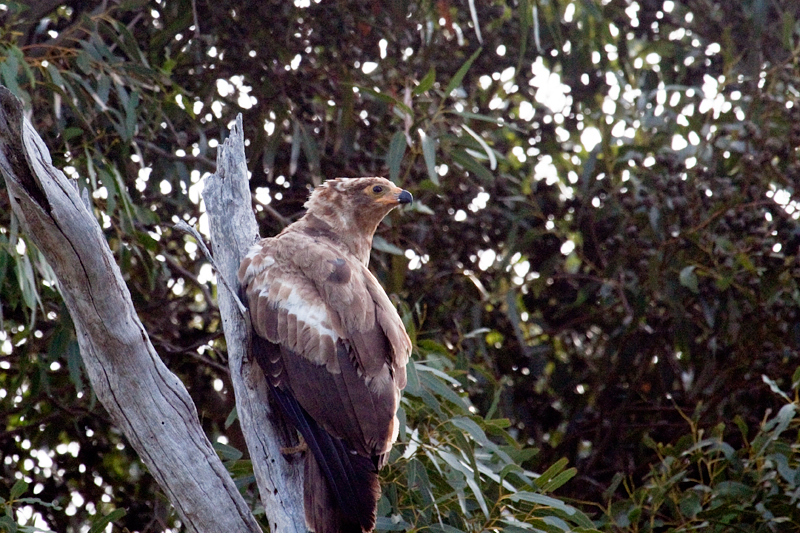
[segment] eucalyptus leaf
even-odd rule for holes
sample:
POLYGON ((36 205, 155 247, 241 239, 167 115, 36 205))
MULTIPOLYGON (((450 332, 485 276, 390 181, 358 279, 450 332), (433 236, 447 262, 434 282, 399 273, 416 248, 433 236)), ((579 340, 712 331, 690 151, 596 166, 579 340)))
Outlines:
POLYGON ((396 98, 390 95, 365 86, 355 86, 361 91, 374 97, 379 100, 392 105, 396 107, 409 116, 414 116, 413 110, 404 103, 396 98))
POLYGON ((93 521, 92 525, 87 533, 100 533, 104 531, 108 525, 127 515, 127 510, 120 508, 114 510, 102 517, 93 521))
POLYGON ((395 255, 403 256, 405 252, 400 248, 395 245, 390 243, 380 236, 376 235, 373 239, 373 248, 377 250, 381 251, 395 255))
POLYGON ((507 495, 507 498, 512 501, 518 502, 523 501, 557 509, 568 515, 573 515, 576 511, 573 507, 569 506, 559 499, 541 494, 527 491, 521 491, 507 495))
POLYGON ((436 160, 436 141, 421 130, 419 130, 419 135, 421 140, 424 158, 429 178, 434 184, 438 186, 440 185, 438 173, 437 174, 435 166, 436 160))
POLYGON ((428 72, 414 89, 411 93, 416 96, 423 93, 431 88, 435 82, 436 73, 435 68, 431 67, 428 72))
POLYGON ((444 92, 445 96, 449 96, 461 83, 466 74, 474 62, 482 51, 482 48, 478 48, 470 57, 458 70, 447 86, 444 92))
POLYGON ((223 459, 225 461, 238 460, 242 458, 243 454, 241 451, 229 445, 218 442, 214 442, 213 447, 222 460, 223 459))
POLYGON ((687 288, 693 293, 698 294, 699 292, 698 284, 698 280, 697 276, 694 271, 696 266, 687 266, 681 270, 679 276, 679 280, 681 285, 687 288))
POLYGON ((16 481, 10 490, 9 496, 9 500, 16 500, 23 494, 28 491, 29 484, 22 479, 16 481))
POLYGON ((479 143, 484 150, 490 163, 490 169, 495 170, 497 166, 497 160, 492 149, 488 145, 484 139, 465 124, 461 126, 468 133, 479 143))
POLYGON ((406 138, 403 131, 398 131, 393 135, 386 158, 387 165, 389 169, 390 180, 396 183, 399 177, 402 162, 406 149, 406 138))
POLYGON ((8 515, 3 515, 5 516, 0 516, 0 531, 11 533, 16 533, 18 530, 18 526, 16 522, 13 517, 8 515))

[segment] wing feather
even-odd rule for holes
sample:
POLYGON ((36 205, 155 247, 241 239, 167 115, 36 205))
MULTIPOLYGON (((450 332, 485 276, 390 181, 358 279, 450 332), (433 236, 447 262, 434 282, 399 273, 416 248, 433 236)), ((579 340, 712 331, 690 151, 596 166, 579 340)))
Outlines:
POLYGON ((382 455, 390 449, 400 388, 405 385, 405 367, 410 349, 410 342, 395 309, 375 278, 363 264, 348 257, 329 243, 295 232, 288 232, 276 238, 264 239, 253 247, 240 267, 239 276, 247 295, 254 329, 259 336, 282 347, 282 365, 270 364, 269 371, 272 383, 292 393, 300 404, 319 424, 333 435, 347 440, 358 453, 368 456, 382 455))

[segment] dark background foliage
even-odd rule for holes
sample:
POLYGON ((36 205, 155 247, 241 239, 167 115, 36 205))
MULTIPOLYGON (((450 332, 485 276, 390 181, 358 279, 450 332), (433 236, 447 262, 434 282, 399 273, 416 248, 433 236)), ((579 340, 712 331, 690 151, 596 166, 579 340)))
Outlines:
MULTIPOLYGON (((190 239, 171 228, 179 218, 203 228, 200 177, 214 168, 215 153, 236 113, 243 113, 252 188, 263 235, 272 235, 300 214, 310 185, 334 176, 387 175, 414 193, 414 208, 394 215, 380 228, 372 265, 388 289, 402 301, 416 330, 417 360, 432 362, 456 378, 482 420, 510 419, 509 435, 539 451, 515 458, 526 468, 541 472, 565 456, 579 473, 559 494, 602 507, 630 496, 619 486, 619 473, 635 485, 645 482, 663 458, 651 443, 675 443, 693 428, 714 428, 735 447, 748 445, 733 420, 755 432, 768 410, 784 404, 761 380, 765 374, 787 391, 800 360, 798 195, 800 130, 800 9, 795 2, 494 0, 485 2, 430 1, 220 2, 165 0, 154 2, 10 2, 0 7, 0 77, 32 110, 31 119, 62 167, 90 197, 158 353, 188 386, 209 436, 245 450, 237 424, 229 424, 233 403, 210 270, 190 239)), ((19 471, 37 485, 41 501, 58 500, 67 512, 36 508, 57 532, 77 527, 105 503, 129 510, 121 524, 132 530, 160 530, 172 521, 167 501, 97 404, 84 377, 73 331, 47 267, 18 231, 5 190, 0 191, 0 299, 2 316, 0 402, 7 419, 0 437, 0 478, 10 486, 19 471)), ((422 413, 411 394, 405 409, 421 428, 446 412, 422 413)))

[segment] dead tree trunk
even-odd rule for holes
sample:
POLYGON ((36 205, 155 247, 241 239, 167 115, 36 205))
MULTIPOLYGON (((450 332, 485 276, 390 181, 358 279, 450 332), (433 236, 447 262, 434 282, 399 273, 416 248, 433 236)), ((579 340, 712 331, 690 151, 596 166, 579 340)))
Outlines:
POLYGON ((8 190, 13 210, 24 230, 44 256, 57 276, 60 290, 75 326, 81 354, 95 393, 168 496, 188 530, 200 532, 261 532, 260 528, 203 431, 194 405, 182 382, 166 368, 153 347, 137 315, 122 276, 95 217, 87 210, 72 182, 53 166, 48 150, 29 122, 23 118, 22 103, 5 87, 0 86, 0 168, 8 190))
MULTIPOLYGON (((305 532, 302 490, 302 461, 291 462, 281 454, 280 446, 289 446, 294 430, 288 431, 282 417, 269 405, 266 381, 260 368, 247 354, 249 323, 241 313, 235 298, 222 284, 218 282, 218 301, 226 339, 231 377, 236 397, 237 412, 250 454, 261 496, 272 533, 305 532)), ((234 289, 238 291, 237 270, 248 249, 258 238, 258 229, 253 211, 248 179, 241 119, 239 115, 229 137, 220 149, 217 160, 217 172, 206 179, 202 195, 208 216, 214 257, 221 274, 234 289)))

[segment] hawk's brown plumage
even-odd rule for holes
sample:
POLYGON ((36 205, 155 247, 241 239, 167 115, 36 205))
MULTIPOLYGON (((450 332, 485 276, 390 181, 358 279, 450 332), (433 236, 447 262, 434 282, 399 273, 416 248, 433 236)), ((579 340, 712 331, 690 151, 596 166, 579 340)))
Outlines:
POLYGON ((307 526, 318 533, 360 532, 373 530, 379 489, 377 471, 385 462, 398 431, 396 412, 401 390, 406 384, 405 366, 412 346, 398 314, 380 284, 367 268, 373 235, 380 221, 397 205, 411 202, 411 195, 382 178, 331 179, 315 189, 306 204, 307 214, 275 237, 263 239, 252 247, 239 269, 239 280, 245 292, 255 333, 253 351, 269 382, 276 400, 306 440, 309 450, 305 458, 304 500, 307 526))

